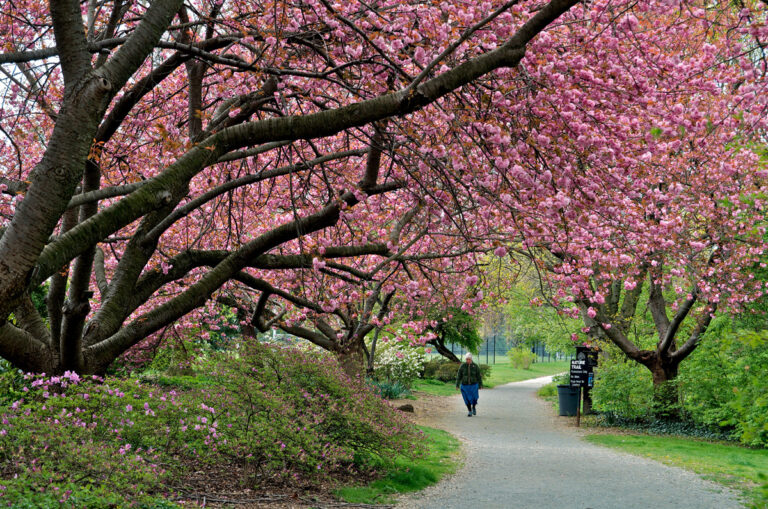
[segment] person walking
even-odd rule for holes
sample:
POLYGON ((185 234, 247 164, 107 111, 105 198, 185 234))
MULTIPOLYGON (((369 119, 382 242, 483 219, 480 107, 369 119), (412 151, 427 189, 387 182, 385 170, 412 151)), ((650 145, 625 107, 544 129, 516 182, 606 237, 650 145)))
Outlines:
POLYGON ((468 351, 465 357, 465 362, 460 365, 457 375, 456 384, 456 389, 461 391, 462 396, 468 410, 468 418, 476 414, 476 407, 479 396, 479 391, 482 387, 482 378, 479 366, 473 363, 472 354, 468 351))

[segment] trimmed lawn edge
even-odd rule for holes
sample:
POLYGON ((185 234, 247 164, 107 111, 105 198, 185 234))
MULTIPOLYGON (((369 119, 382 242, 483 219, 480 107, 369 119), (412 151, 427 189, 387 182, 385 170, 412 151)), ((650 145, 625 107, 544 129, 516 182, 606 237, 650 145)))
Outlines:
POLYGON ((460 443, 458 439, 449 433, 443 430, 422 426, 417 426, 424 434, 428 449, 426 456, 422 458, 417 458, 401 456, 396 459, 394 465, 380 478, 364 486, 345 486, 334 491, 335 495, 348 503, 361 504, 391 504, 396 503, 396 495, 404 493, 419 491, 438 482, 446 475, 454 473, 460 464, 460 443))
POLYGON ((744 446, 688 437, 662 436, 619 430, 615 432, 600 430, 603 432, 584 436, 585 440, 591 443, 619 450, 693 472, 705 479, 739 492, 752 509, 768 509, 768 468, 768 450, 748 448, 744 446))

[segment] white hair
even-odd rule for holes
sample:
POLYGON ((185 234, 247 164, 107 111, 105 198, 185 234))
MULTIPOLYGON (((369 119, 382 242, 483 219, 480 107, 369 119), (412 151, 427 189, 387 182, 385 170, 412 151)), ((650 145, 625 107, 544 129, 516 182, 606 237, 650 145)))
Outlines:
POLYGON ((472 358, 472 354, 471 352, 467 352, 464 357, 465 357, 465 361, 466 359, 470 359, 472 358))

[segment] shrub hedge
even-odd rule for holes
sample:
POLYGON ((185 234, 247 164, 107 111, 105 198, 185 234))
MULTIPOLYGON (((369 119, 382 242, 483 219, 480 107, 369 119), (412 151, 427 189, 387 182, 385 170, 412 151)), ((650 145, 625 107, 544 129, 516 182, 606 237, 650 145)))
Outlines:
POLYGON ((6 400, 0 402, 0 506, 25 507, 173 507, 165 499, 174 486, 184 485, 185 476, 201 470, 231 468, 234 485, 254 489, 262 485, 290 478, 291 482, 312 483, 328 480, 333 474, 366 471, 391 461, 406 450, 409 455, 421 453, 420 434, 403 416, 384 402, 362 379, 349 379, 334 360, 291 350, 255 345, 223 358, 201 383, 191 383, 184 377, 159 377, 156 383, 134 379, 81 378, 73 373, 53 377, 24 375, 10 369, 0 376, 0 389, 6 400), (187 380, 174 388, 174 379, 187 380))

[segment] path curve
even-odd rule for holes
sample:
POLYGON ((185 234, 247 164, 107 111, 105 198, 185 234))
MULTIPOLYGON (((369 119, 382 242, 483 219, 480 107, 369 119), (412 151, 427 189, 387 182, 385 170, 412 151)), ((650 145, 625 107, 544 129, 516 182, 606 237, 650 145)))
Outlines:
POLYGON ((463 467, 456 474, 417 494, 403 497, 397 505, 398 509, 490 509, 494 508, 513 509, 727 509, 743 507, 733 492, 684 470, 588 443, 580 439, 580 430, 562 425, 564 419, 554 416, 550 405, 535 396, 536 389, 550 381, 551 376, 481 390, 477 416, 468 418, 459 395, 450 397, 456 411, 440 417, 435 425, 456 435, 464 442, 465 460, 463 467))

